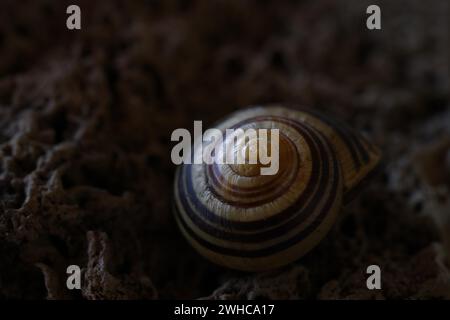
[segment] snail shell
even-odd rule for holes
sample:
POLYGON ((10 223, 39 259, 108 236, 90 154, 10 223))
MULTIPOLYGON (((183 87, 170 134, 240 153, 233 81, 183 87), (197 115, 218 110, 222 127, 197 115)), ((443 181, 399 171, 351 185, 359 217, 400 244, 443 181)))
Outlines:
MULTIPOLYGON (((177 170, 174 186, 176 220, 183 234, 198 252, 213 262, 230 268, 248 271, 262 271, 282 266, 299 258, 315 246, 326 234, 333 224, 341 207, 355 192, 362 181, 378 164, 380 157, 378 149, 348 127, 312 112, 293 110, 278 106, 252 108, 236 112, 215 127, 223 131, 229 128, 279 129, 279 171, 274 175, 263 175, 250 164, 238 167, 226 164, 185 164, 177 170)), ((199 152, 194 144, 194 153, 199 152)))

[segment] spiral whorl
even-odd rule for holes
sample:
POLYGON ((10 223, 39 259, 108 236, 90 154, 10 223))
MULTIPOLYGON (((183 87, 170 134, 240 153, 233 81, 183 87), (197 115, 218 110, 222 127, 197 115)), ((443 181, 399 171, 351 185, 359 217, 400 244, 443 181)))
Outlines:
MULTIPOLYGON (((250 271, 265 270, 281 266, 297 259, 316 245, 325 235, 333 224, 342 205, 344 194, 355 186, 375 165, 378 160, 378 155, 373 147, 360 137, 343 128, 335 129, 332 124, 315 115, 279 107, 257 107, 234 113, 217 127, 223 131, 228 128, 279 129, 279 171, 274 175, 260 175, 261 164, 185 164, 177 170, 174 187, 176 220, 182 232, 196 250, 212 261, 231 268, 250 271), (347 135, 359 141, 348 145, 347 135), (351 156, 354 150, 357 161, 351 156), (360 150, 366 146, 366 154, 360 150)), ((242 148, 255 148, 251 141, 242 148)))

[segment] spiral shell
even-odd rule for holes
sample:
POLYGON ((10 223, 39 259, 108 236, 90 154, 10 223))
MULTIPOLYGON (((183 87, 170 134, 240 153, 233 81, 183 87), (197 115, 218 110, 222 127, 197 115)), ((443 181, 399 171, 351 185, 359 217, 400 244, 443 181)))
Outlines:
MULTIPOLYGON (((215 127, 223 131, 229 128, 279 129, 279 169, 276 175, 261 175, 254 165, 237 166, 226 164, 185 164, 177 170, 174 186, 176 220, 183 234, 198 252, 213 262, 230 268, 249 271, 262 271, 282 266, 299 258, 315 246, 327 233, 335 221, 340 208, 355 192, 361 182, 379 163, 380 152, 364 138, 347 127, 311 112, 291 110, 280 106, 253 107, 235 113, 215 127)), ((199 151, 194 146, 194 154, 199 151)))

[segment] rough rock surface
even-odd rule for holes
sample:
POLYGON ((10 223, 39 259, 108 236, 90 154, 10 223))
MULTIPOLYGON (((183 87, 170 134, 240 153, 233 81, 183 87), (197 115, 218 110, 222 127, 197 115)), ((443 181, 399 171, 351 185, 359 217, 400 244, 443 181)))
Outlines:
POLYGON ((380 1, 383 10, 382 31, 369 31, 364 27, 368 1, 254 1, 77 1, 83 12, 82 32, 65 30, 66 3, 42 0, 22 2, 4 0, 0 7, 0 298, 103 299, 163 298, 272 299, 450 298, 449 254, 450 250, 450 112, 448 96, 448 1, 380 1), (171 214, 171 188, 175 167, 170 160, 170 136, 174 128, 192 128, 193 120, 203 120, 207 126, 240 106, 277 101, 312 107, 339 118, 365 133, 384 150, 384 163, 380 173, 344 211, 335 228, 317 248, 291 266, 265 274, 243 274, 211 265, 193 251, 179 234, 171 214), (374 292, 365 289, 366 266, 377 263, 383 271, 383 290, 374 292), (67 265, 78 264, 83 270, 83 290, 68 291, 65 286, 67 265))

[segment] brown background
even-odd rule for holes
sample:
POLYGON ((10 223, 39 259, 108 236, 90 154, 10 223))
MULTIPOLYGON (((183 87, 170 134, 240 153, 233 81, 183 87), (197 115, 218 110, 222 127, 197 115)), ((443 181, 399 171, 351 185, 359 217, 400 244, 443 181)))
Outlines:
POLYGON ((0 1, 0 298, 85 298, 89 299, 140 298, 324 298, 450 298, 450 279, 447 256, 449 251, 450 112, 448 98, 448 2, 444 0, 420 1, 377 1, 382 9, 382 31, 368 31, 365 27, 366 7, 373 2, 356 0, 323 1, 72 1, 82 8, 82 31, 68 31, 65 27, 65 1, 0 1), (203 120, 207 126, 240 107, 277 101, 318 109, 366 133, 384 152, 382 171, 352 204, 345 208, 335 228, 317 248, 294 264, 267 274, 245 274, 216 267, 197 255, 180 235, 171 216, 171 189, 175 167, 170 160, 170 135, 176 127, 192 128, 193 120, 203 120), (76 264, 83 268, 82 291, 65 290, 66 266, 76 264), (367 291, 365 268, 370 264, 381 265, 383 290, 367 291))

